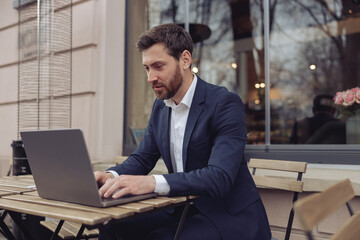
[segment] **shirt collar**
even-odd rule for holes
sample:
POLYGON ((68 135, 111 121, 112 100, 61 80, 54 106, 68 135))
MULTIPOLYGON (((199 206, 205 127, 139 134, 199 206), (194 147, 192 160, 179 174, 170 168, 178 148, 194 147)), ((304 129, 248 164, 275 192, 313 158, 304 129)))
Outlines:
POLYGON ((177 106, 175 103, 172 99, 168 99, 164 100, 164 102, 167 107, 171 107, 173 109, 181 105, 184 105, 190 108, 195 91, 196 86, 197 82, 197 77, 194 73, 193 77, 194 76, 193 80, 190 86, 185 95, 179 104, 177 106))

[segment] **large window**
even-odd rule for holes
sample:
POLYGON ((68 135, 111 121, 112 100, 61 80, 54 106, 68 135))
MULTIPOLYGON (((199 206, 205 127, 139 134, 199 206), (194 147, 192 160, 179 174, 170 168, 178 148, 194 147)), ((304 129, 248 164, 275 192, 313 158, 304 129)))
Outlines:
POLYGON ((271 107, 271 137, 271 143, 318 144, 355 144, 360 143, 357 139, 351 139, 353 131, 357 130, 349 129, 346 133, 346 122, 348 115, 339 120, 340 109, 333 104, 333 98, 337 92, 357 87, 360 83, 360 50, 359 46, 360 40, 360 11, 359 4, 351 0, 335 0, 329 1, 315 0, 299 0, 283 1, 272 1, 270 7, 270 75, 272 95, 270 95, 271 107), (276 138, 281 137, 281 142, 276 138))
MULTIPOLYGON (((355 0, 296 0, 292 1, 282 0, 204 0, 190 1, 187 7, 186 1, 166 0, 133 0, 127 4, 127 34, 126 119, 125 154, 129 153, 135 148, 142 130, 146 127, 155 96, 146 81, 146 76, 141 63, 141 54, 136 51, 135 42, 140 33, 158 24, 172 22, 186 26, 188 18, 189 28, 195 44, 193 55, 193 71, 205 81, 226 87, 231 91, 239 94, 245 105, 247 118, 248 146, 256 145, 255 149, 269 150, 269 146, 281 146, 285 149, 296 149, 306 145, 308 150, 315 144, 336 145, 335 149, 347 144, 358 144, 356 124, 351 127, 348 123, 350 116, 339 117, 341 109, 332 102, 336 92, 360 86, 360 26, 360 7, 355 0)), ((353 150, 358 150, 358 145, 353 145, 353 150)))

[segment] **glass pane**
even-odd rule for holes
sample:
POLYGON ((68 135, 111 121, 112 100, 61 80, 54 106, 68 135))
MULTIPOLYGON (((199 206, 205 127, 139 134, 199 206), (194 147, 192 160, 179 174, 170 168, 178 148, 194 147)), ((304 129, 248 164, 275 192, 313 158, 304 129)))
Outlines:
MULTIPOLYGON (((142 64, 141 54, 137 51, 135 43, 140 34, 154 26, 164 23, 174 22, 177 18, 184 19, 184 10, 181 10, 178 1, 164 0, 151 0, 147 1, 141 0, 132 0, 127 2, 127 29, 126 64, 127 62, 126 70, 127 74, 126 79, 126 91, 125 140, 123 155, 129 154, 133 152, 141 139, 148 122, 151 112, 153 103, 156 97, 152 89, 147 82, 146 73, 142 64)), ((183 8, 186 6, 180 6, 183 8)))
POLYGON ((359 129, 349 129, 348 116, 339 115, 345 108, 334 105, 333 98, 337 92, 358 87, 360 82, 360 50, 359 46, 360 40, 360 9, 357 1, 347 0, 331 0, 327 1, 301 0, 272 0, 270 5, 270 45, 271 91, 270 95, 271 101, 271 143, 280 144, 333 144, 360 143, 358 137, 354 140, 348 139, 359 129))
POLYGON ((237 93, 242 99, 244 103, 246 112, 248 133, 248 144, 263 144, 265 141, 265 131, 264 90, 263 86, 264 78, 264 52, 262 35, 263 27, 262 1, 254 1, 234 0, 230 1, 214 0, 199 0, 197 1, 190 1, 190 33, 197 36, 204 32, 203 28, 208 28, 211 32, 209 37, 204 33, 204 39, 196 42, 193 54, 193 70, 200 77, 206 81, 220 86, 224 86, 230 91, 237 93), (191 27, 197 27, 198 32, 192 33, 191 27))
MULTIPOLYGON (((264 46, 262 37, 263 27, 263 10, 262 1, 255 1, 233 0, 229 1, 217 0, 198 0, 189 2, 190 33, 193 37, 194 45, 192 70, 200 77, 206 81, 217 85, 224 86, 230 91, 240 94, 245 106, 247 120, 249 144, 263 144, 265 140, 264 83, 264 46)), ((128 132, 125 137, 125 143, 124 154, 130 153, 136 146, 137 133, 146 127, 155 96, 152 89, 147 85, 145 72, 141 63, 141 55, 137 51, 134 44, 138 36, 144 31, 158 24, 172 22, 184 25, 185 15, 185 1, 167 0, 153 0, 143 1, 128 1, 128 19, 127 24, 128 28, 127 65, 127 101, 126 128, 128 132)))

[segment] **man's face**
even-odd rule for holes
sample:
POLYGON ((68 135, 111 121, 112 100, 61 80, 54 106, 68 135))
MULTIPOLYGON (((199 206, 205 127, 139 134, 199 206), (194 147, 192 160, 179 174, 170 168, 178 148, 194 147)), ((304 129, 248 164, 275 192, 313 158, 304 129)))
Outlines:
POLYGON ((168 54, 164 45, 162 44, 156 44, 144 51, 142 53, 143 64, 146 70, 148 78, 148 81, 151 85, 158 99, 162 100, 171 98, 175 96, 181 86, 182 86, 183 80, 180 70, 179 62, 173 57, 168 54))

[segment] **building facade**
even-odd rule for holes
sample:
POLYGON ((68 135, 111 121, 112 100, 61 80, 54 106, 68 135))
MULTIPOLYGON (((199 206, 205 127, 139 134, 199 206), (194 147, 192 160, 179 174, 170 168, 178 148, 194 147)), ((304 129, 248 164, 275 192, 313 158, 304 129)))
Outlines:
MULTIPOLYGON (((310 162, 349 163, 356 164, 360 148, 358 140, 349 140, 345 137, 360 130, 347 129, 346 121, 349 116, 339 120, 340 112, 345 108, 335 105, 332 99, 337 92, 360 87, 360 57, 358 44, 360 40, 359 3, 351 0, 333 0, 322 4, 318 1, 271 1, 249 0, 210 1, 140 0, 73 0, 72 7, 72 86, 71 127, 83 129, 92 161, 110 161, 116 156, 130 154, 136 147, 146 126, 155 96, 146 81, 146 74, 141 63, 141 55, 135 48, 135 40, 141 33, 158 24, 172 22, 188 26, 195 43, 193 55, 193 71, 208 82, 223 86, 240 95, 246 107, 248 135, 247 157, 256 156, 300 160, 305 158, 310 162), (319 113, 323 114, 318 119, 312 119, 319 113), (345 153, 347 159, 339 159, 345 153)), ((5 172, 12 157, 11 141, 18 139, 17 89, 18 77, 18 10, 14 5, 14 1, 0 2, 0 158, 5 172)))
MULTIPOLYGON (((72 115, 72 122, 71 127, 83 130, 92 161, 100 161, 113 160, 114 156, 122 155, 124 103, 124 85, 125 1, 84 0, 86 1, 73 1, 72 6, 72 115)), ((0 117, 0 159, 2 163, 2 173, 6 173, 12 158, 12 150, 11 146, 12 141, 18 139, 17 127, 18 119, 17 108, 18 85, 18 10, 14 8, 13 1, 1 1, 0 12, 0 117)))

